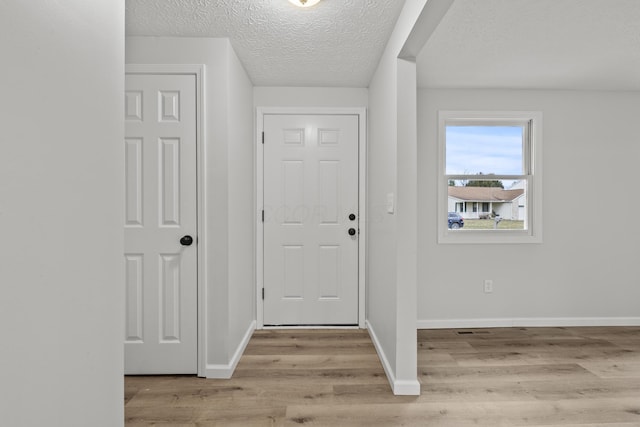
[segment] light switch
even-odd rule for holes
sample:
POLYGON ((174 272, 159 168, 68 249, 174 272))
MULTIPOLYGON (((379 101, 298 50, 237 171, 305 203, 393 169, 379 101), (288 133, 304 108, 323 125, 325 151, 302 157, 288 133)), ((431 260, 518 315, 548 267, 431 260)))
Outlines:
POLYGON ((387 204, 386 202, 387 209, 387 213, 392 214, 393 214, 395 209, 394 198, 394 193, 388 193, 387 196, 387 204))

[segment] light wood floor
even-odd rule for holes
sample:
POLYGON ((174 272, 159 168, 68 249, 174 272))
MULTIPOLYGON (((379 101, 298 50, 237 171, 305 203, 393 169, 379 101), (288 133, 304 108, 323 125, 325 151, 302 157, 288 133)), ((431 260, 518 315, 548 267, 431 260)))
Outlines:
POLYGON ((255 333, 231 380, 209 380, 188 376, 126 377, 125 408, 127 426, 280 426, 299 425, 322 426, 590 426, 617 427, 640 426, 640 327, 613 328, 598 327, 594 328, 517 328, 462 330, 418 330, 418 371, 423 390, 420 397, 394 396, 366 330, 260 331, 255 333))

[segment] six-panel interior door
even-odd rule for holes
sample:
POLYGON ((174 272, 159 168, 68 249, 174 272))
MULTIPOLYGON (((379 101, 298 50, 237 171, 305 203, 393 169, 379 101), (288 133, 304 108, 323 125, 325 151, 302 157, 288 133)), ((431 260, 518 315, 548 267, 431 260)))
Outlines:
POLYGON ((132 75, 126 75, 125 112, 125 140, 123 148, 126 160, 125 178, 126 186, 125 239, 126 293, 125 368, 126 374, 180 374, 197 372, 197 260, 196 237, 197 228, 196 173, 196 83, 194 75, 132 75), (189 244, 185 236, 192 236, 193 244, 189 244))
POLYGON ((359 128, 357 115, 286 115, 264 114, 264 300, 263 321, 265 325, 358 325, 358 176, 359 128))

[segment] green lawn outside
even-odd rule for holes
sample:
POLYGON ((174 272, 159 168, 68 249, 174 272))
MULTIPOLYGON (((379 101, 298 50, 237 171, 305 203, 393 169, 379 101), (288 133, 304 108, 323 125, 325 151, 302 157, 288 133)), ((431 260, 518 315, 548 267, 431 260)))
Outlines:
MULTIPOLYGON (((464 221, 464 225, 463 229, 494 229, 495 221, 492 219, 467 219, 464 221)), ((502 220, 498 225, 497 229, 524 230, 524 221, 518 220, 502 220)))

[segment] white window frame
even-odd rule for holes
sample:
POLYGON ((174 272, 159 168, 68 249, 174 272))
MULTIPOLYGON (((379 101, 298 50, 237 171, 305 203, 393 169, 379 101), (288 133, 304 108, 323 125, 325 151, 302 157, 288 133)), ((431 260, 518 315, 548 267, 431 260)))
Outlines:
POLYGON ((542 243, 542 113, 534 111, 439 111, 438 120, 439 124, 438 131, 439 164, 438 177, 438 212, 437 217, 438 243, 446 244, 450 243, 469 244, 505 244, 542 243), (523 156, 524 167, 523 175, 495 175, 495 179, 526 179, 526 195, 527 201, 526 230, 468 230, 460 229, 451 231, 448 227, 448 188, 449 180, 469 179, 470 175, 446 175, 446 125, 521 125, 527 122, 529 131, 524 137, 523 156))

